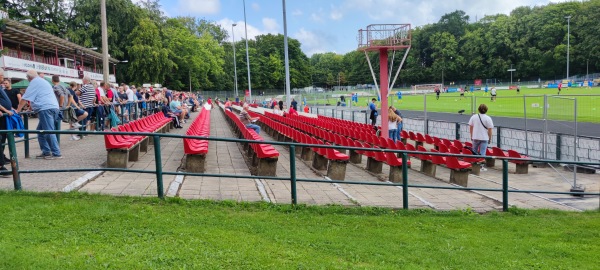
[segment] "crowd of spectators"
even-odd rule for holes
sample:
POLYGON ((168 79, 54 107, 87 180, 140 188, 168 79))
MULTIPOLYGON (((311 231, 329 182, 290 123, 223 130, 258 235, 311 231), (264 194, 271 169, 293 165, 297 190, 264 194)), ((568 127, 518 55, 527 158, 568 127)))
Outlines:
MULTIPOLYGON (((67 87, 61 82, 59 76, 52 76, 51 84, 46 80, 44 73, 30 70, 26 74, 29 85, 23 92, 18 89, 13 89, 10 80, 4 78, 4 70, 0 69, 0 113, 4 116, 0 118, 0 129, 7 129, 7 121, 13 116, 20 117, 20 112, 28 112, 30 116, 38 118, 37 130, 56 130, 55 125, 61 121, 69 124, 70 129, 83 131, 90 130, 108 131, 121 121, 126 123, 152 113, 162 112, 167 116, 172 117, 176 127, 181 129, 189 117, 189 113, 197 110, 203 101, 201 96, 187 92, 178 92, 164 88, 138 87, 134 85, 116 84, 94 81, 87 75, 82 78, 82 85, 72 81, 67 87)), ((38 141, 42 152, 36 158, 49 160, 62 158, 56 134, 43 133, 38 135, 38 141)), ((2 154, 0 154, 0 175, 7 175, 11 173, 3 166, 11 160, 3 154, 6 141, 6 134, 2 134, 0 139, 2 154)), ((71 135, 70 140, 77 141, 87 136, 71 135)))

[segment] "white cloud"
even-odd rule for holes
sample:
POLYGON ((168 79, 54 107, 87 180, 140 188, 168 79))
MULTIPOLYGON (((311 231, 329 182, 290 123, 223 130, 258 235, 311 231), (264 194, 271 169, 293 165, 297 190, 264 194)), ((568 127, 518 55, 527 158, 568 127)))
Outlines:
POLYGON ((299 16, 303 15, 303 12, 301 10, 297 9, 294 9, 296 10, 292 11, 292 15, 295 16, 299 16))
POLYGON ((456 10, 464 10, 472 22, 477 18, 481 18, 485 15, 489 15, 501 13, 507 14, 515 8, 521 6, 526 6, 545 5, 551 2, 565 2, 570 0, 509 0, 495 1, 449 0, 444 1, 422 0, 408 0, 404 1, 388 0, 346 0, 339 9, 342 10, 350 10, 367 14, 371 19, 379 22, 402 23, 409 23, 414 26, 418 26, 437 22, 442 15, 453 12, 456 10))
POLYGON ((316 53, 321 53, 326 52, 331 50, 328 48, 333 48, 336 42, 336 37, 324 32, 320 31, 309 31, 301 27, 297 32, 292 35, 292 37, 300 41, 303 52, 309 56, 309 57, 316 53))
POLYGON ((260 11, 260 5, 257 3, 255 2, 251 4, 252 9, 255 11, 260 11))
POLYGON ((200 1, 194 0, 178 0, 177 5, 179 12, 183 14, 198 14, 202 15, 217 14, 220 10, 220 0, 204 0, 200 1))
MULTIPOLYGON (((232 24, 234 23, 237 25, 233 29, 236 41, 239 41, 245 38, 244 20, 234 22, 234 21, 228 18, 225 18, 215 22, 229 32, 228 42, 232 41, 233 36, 231 32, 232 28, 232 24)), ((271 33, 266 30, 261 30, 254 26, 249 25, 247 26, 248 38, 250 40, 255 39, 256 36, 271 33)), ((264 20, 263 23, 264 25, 264 20)))
POLYGON ((324 21, 321 15, 316 13, 312 13, 310 18, 312 18, 310 19, 316 22, 324 22, 324 21))
POLYGON ((266 17, 262 19, 262 22, 266 32, 271 33, 277 33, 279 29, 279 26, 276 20, 271 18, 266 18, 266 17))
POLYGON ((343 18, 343 14, 341 10, 333 5, 331 5, 331 9, 330 18, 333 20, 341 20, 343 18))

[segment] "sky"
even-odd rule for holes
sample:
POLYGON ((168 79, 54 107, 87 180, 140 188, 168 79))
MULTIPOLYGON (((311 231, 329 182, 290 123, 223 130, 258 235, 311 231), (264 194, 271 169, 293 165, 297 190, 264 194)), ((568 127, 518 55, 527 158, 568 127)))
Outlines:
MULTIPOLYGON (((458 10, 464 10, 470 17, 471 22, 486 15, 502 13, 507 14, 515 8, 521 6, 545 5, 551 2, 564 2, 569 0, 407 0, 286 0, 287 28, 288 36, 301 42, 303 51, 310 57, 314 53, 332 52, 344 54, 357 48, 358 29, 364 29, 371 24, 391 24, 408 23, 415 27, 437 22, 442 15, 458 10)), ((215 22, 231 33, 229 42, 234 35, 237 42, 245 37, 244 26, 244 0, 159 0, 163 11, 168 17, 183 16, 193 16, 215 22), (231 35, 233 23, 237 25, 231 35)), ((284 33, 283 10, 282 0, 245 0, 248 38, 253 40, 256 35, 284 33)))

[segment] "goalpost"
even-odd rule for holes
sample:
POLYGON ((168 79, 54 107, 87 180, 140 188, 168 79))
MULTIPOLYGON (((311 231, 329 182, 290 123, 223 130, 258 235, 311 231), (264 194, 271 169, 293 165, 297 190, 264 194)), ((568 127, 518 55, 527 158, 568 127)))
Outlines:
POLYGON ((417 85, 413 85, 411 86, 412 94, 414 95, 421 94, 432 93, 435 91, 436 87, 441 91, 443 91, 443 85, 441 84, 419 84, 417 85))

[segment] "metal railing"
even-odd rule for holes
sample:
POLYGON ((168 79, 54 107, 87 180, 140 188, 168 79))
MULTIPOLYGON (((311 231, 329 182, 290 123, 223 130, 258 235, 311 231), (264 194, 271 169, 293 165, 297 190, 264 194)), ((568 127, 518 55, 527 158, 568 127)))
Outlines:
MULTIPOLYGON (((119 108, 120 113, 115 112, 120 119, 121 123, 125 123, 124 119, 134 120, 138 119, 161 108, 158 101, 137 101, 127 104, 96 105, 87 108, 94 108, 94 116, 89 116, 89 121, 87 121, 90 127, 94 127, 94 130, 99 131, 102 125, 99 125, 98 120, 99 119, 98 108, 106 108, 110 110, 110 107, 115 108, 119 108), (127 109, 128 114, 121 113, 127 109)), ((15 143, 23 143, 25 159, 30 157, 30 141, 38 139, 35 137, 29 137, 30 133, 15 131, 15 133, 24 133, 23 139, 15 140, 15 143)), ((31 111, 23 111, 18 114, 22 117, 24 129, 29 130, 29 120, 37 114, 31 111)), ((61 130, 61 120, 55 122, 56 130, 61 130)), ((7 117, 8 114, 0 112, 0 117, 7 117)), ((63 114, 69 109, 60 109, 63 114)), ((60 146, 60 136, 57 136, 57 140, 60 146)), ((5 146, 9 143, 4 143, 3 146, 5 146)), ((79 123, 83 121, 76 121, 79 123)))
MULTIPOLYGON (((533 193, 556 194, 584 196, 600 196, 599 192, 564 192, 537 190, 515 190, 509 188, 509 174, 508 169, 509 161, 523 161, 534 162, 600 166, 600 163, 557 160, 525 159, 515 158, 496 158, 502 161, 502 185, 501 189, 452 186, 438 186, 410 184, 407 166, 402 166, 403 183, 376 182, 350 181, 298 178, 296 174, 296 147, 329 148, 389 152, 401 154, 403 164, 407 164, 410 154, 418 154, 422 152, 398 150, 349 147, 330 145, 318 145, 289 142, 267 141, 259 141, 231 138, 222 138, 154 133, 122 132, 109 132, 99 131, 95 132, 85 131, 48 131, 26 130, 18 131, 29 134, 49 133, 54 134, 74 134, 103 135, 118 134, 125 135, 148 136, 152 137, 154 142, 155 170, 147 170, 112 168, 83 168, 61 169, 42 169, 20 170, 14 135, 17 131, 13 130, 0 130, 0 134, 3 133, 7 134, 14 187, 15 190, 22 190, 20 174, 103 171, 155 174, 158 198, 164 198, 163 175, 200 176, 230 178, 277 180, 290 182, 291 190, 291 204, 299 204, 296 186, 297 182, 330 183, 357 185, 394 186, 402 188, 402 200, 404 209, 409 209, 409 188, 421 188, 502 192, 502 209, 506 212, 509 208, 509 193, 533 193), (163 171, 162 166, 160 141, 162 137, 180 139, 186 138, 213 141, 244 143, 256 143, 289 146, 290 175, 286 177, 203 173, 195 173, 176 171, 163 171)), ((482 156, 428 152, 425 154, 432 155, 479 158, 482 156)))

